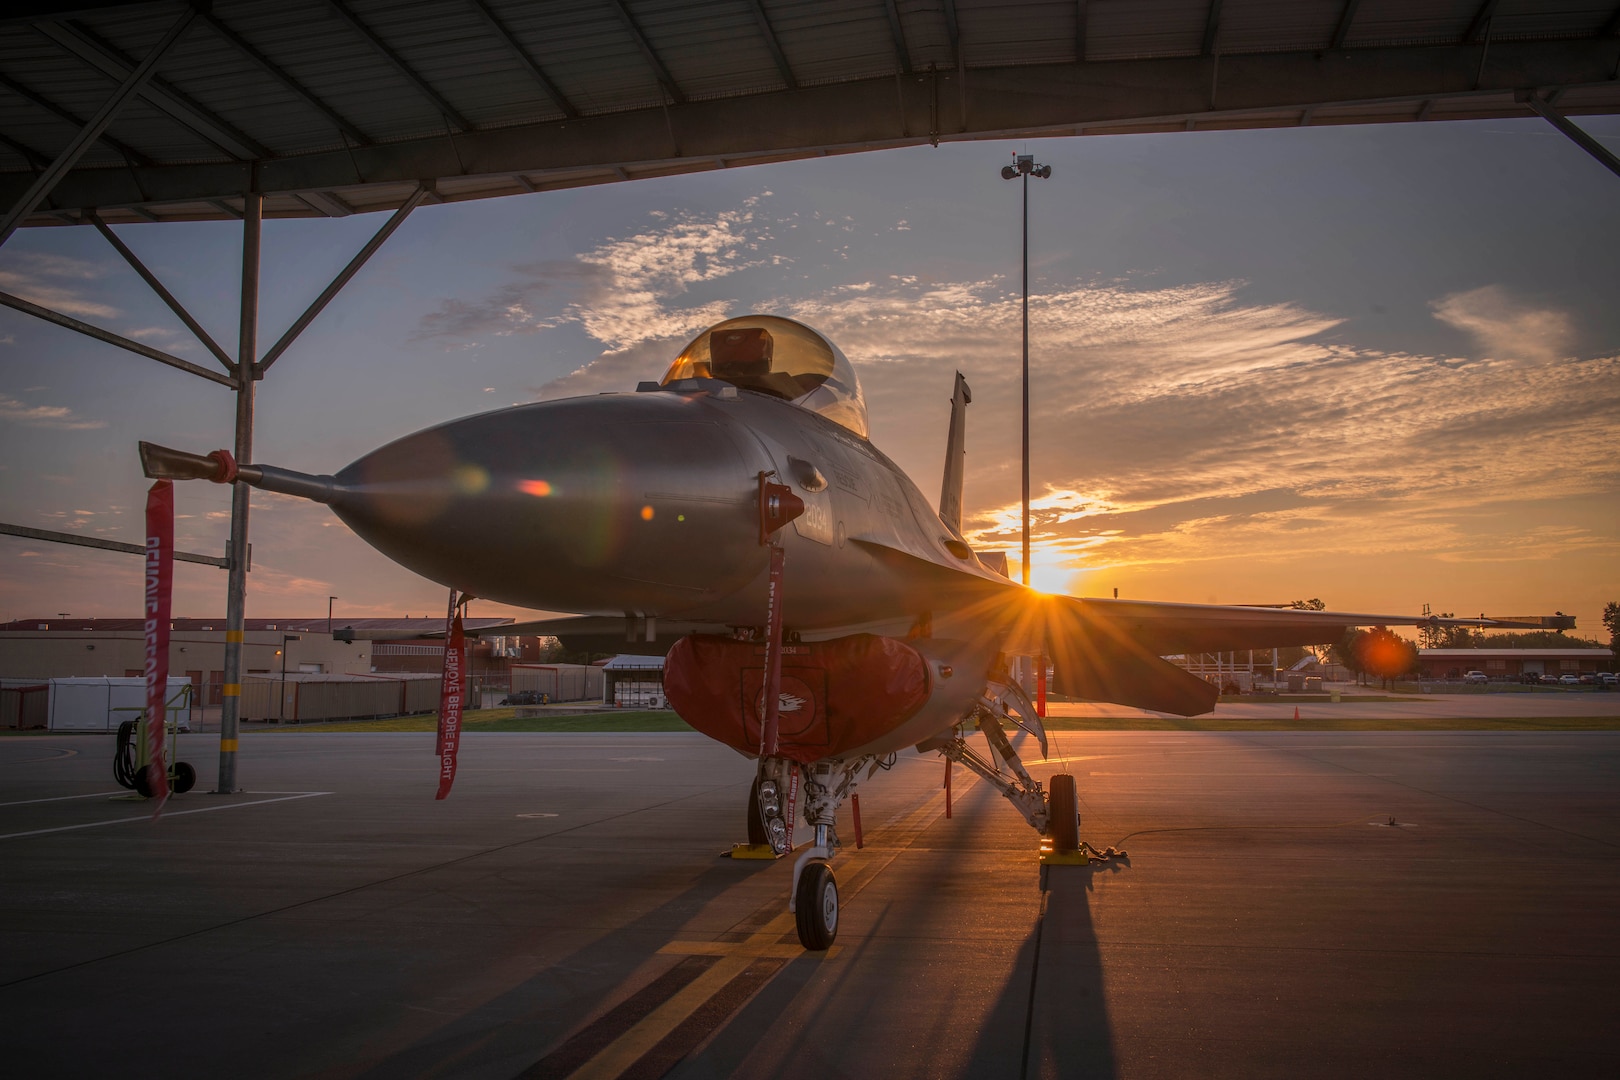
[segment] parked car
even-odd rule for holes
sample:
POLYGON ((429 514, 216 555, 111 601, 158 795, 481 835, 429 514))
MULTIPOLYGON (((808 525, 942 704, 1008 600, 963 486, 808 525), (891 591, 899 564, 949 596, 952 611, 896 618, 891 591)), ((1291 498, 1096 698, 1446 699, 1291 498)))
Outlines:
POLYGON ((1567 686, 1578 686, 1580 682, 1579 676, 1574 673, 1566 673, 1561 676, 1558 681, 1560 685, 1567 686))
POLYGON ((1606 687, 1613 688, 1620 685, 1620 676, 1615 673, 1608 672, 1598 673, 1598 680, 1601 685, 1606 687))
POLYGON ((536 705, 541 703, 538 693, 534 691, 526 690, 510 694, 499 702, 500 705, 536 705))
POLYGON ((1488 676, 1482 671, 1472 670, 1465 673, 1463 677, 1463 682, 1469 684, 1484 684, 1488 682, 1488 676))

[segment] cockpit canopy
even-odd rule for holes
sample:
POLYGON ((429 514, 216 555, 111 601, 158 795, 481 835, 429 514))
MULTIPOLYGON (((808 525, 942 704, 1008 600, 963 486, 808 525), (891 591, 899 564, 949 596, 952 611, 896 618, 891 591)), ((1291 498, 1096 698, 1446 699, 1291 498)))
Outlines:
POLYGON ((659 385, 687 378, 712 378, 745 389, 772 395, 822 415, 864 438, 868 436, 867 412, 859 382, 847 358, 820 333, 796 321, 775 316, 751 315, 720 322, 697 336, 675 360, 659 385))

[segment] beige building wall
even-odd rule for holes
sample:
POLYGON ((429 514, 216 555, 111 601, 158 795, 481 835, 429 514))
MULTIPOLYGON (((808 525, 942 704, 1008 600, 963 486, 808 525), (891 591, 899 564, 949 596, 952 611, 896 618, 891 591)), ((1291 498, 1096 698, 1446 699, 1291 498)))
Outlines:
MULTIPOLYGON (((138 631, 56 631, 44 632, 0 631, 0 678, 46 678, 121 675, 144 670, 144 636, 138 631)), ((328 674, 369 673, 372 665, 371 641, 339 642, 324 634, 301 633, 298 640, 285 642, 287 672, 316 671, 328 674)), ((200 673, 193 681, 205 688, 217 680, 224 667, 224 629, 209 631, 176 631, 172 633, 169 653, 170 675, 179 677, 200 673)), ((243 672, 279 673, 282 669, 283 633, 275 631, 247 631, 244 635, 243 672)))

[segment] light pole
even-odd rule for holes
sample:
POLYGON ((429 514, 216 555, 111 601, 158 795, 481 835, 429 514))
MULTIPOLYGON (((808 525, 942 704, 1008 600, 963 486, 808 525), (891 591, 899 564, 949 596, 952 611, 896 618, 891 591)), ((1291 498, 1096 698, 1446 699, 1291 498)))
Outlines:
POLYGON ((338 597, 334 596, 329 596, 329 604, 327 632, 328 636, 332 634, 333 608, 333 604, 338 597))
POLYGON ((1008 180, 1022 177, 1022 414, 1022 583, 1027 586, 1030 582, 1030 555, 1029 402, 1029 270, 1028 247, 1028 178, 1032 175, 1043 179, 1052 176, 1052 166, 1036 164, 1032 155, 1017 154, 1014 164, 1001 168, 1001 178, 1008 180))

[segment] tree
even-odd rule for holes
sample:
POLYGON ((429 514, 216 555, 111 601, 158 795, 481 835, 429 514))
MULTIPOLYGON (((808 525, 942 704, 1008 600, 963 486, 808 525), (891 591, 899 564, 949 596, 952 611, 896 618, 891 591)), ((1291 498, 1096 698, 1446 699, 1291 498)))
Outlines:
POLYGON ((1383 627, 1379 627, 1361 634, 1353 644, 1353 648, 1364 671, 1387 683, 1399 676, 1416 672, 1420 665, 1419 651, 1415 644, 1383 627))
POLYGON ((1620 663, 1620 602, 1611 601, 1606 604, 1603 614, 1603 623, 1610 633, 1610 649, 1616 663, 1620 663))
POLYGON ((1357 676, 1365 672, 1361 656, 1360 642, 1367 632, 1353 628, 1347 631, 1339 641, 1328 648, 1328 654, 1333 661, 1357 676))
MULTIPOLYGON (((1326 610, 1326 603, 1318 598, 1312 598, 1308 600, 1296 599, 1288 605, 1290 609, 1320 611, 1326 610)), ((1319 646, 1307 646, 1308 651, 1319 661, 1326 661, 1330 654, 1330 649, 1319 646)))
POLYGON ((1352 673, 1363 676, 1370 675, 1386 682, 1402 675, 1414 673, 1421 669, 1418 645, 1395 634, 1386 628, 1379 627, 1372 630, 1351 629, 1331 650, 1333 659, 1352 673))

